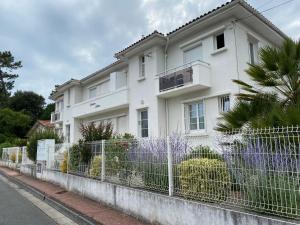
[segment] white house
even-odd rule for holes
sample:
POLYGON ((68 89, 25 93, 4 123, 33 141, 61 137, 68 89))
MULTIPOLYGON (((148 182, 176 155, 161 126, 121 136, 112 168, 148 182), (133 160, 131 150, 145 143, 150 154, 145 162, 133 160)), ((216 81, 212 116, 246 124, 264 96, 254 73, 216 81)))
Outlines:
POLYGON ((262 15, 243 0, 233 0, 195 19, 165 35, 156 31, 115 54, 117 61, 98 71, 80 80, 71 80, 57 87, 51 97, 56 103, 56 110, 52 115, 52 121, 58 130, 62 132, 66 138, 67 142, 76 142, 80 137, 79 127, 81 123, 85 123, 93 121, 111 121, 116 132, 122 133, 127 132, 140 137, 151 137, 165 136, 175 132, 182 133, 189 137, 196 137, 202 140, 204 144, 209 144, 221 112, 227 111, 235 103, 234 95, 240 91, 238 86, 232 82, 232 79, 241 79, 250 82, 244 71, 248 67, 247 63, 255 63, 258 59, 258 49, 266 45, 279 46, 287 36, 277 28, 262 15))

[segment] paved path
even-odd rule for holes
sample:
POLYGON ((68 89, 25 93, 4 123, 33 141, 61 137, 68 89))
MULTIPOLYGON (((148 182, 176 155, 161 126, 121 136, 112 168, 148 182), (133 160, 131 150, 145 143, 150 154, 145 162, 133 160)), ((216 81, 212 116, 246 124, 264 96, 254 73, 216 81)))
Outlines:
POLYGON ((65 190, 58 186, 50 183, 35 179, 31 177, 19 174, 18 172, 8 169, 9 168, 0 167, 1 172, 2 172, 9 176, 13 177, 26 184, 40 191, 45 193, 46 196, 50 197, 79 212, 93 219, 99 223, 105 225, 148 225, 140 221, 119 211, 115 210, 95 201, 88 199, 74 193, 65 191, 65 190))
POLYGON ((0 179, 0 225, 57 225, 57 223, 49 217, 29 200, 17 191, 17 189, 11 186, 2 179, 0 179))

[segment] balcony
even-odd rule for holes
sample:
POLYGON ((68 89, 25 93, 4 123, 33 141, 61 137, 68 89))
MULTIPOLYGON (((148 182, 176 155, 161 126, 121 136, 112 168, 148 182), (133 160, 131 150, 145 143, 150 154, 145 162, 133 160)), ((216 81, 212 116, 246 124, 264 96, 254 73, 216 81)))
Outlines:
POLYGON ((51 115, 51 123, 57 123, 62 122, 63 118, 62 116, 62 112, 58 112, 60 111, 56 112, 52 112, 51 115))
POLYGON ((83 118, 88 116, 92 116, 97 114, 119 109, 128 107, 129 102, 128 101, 128 90, 127 88, 123 88, 118 90, 117 90, 107 94, 100 96, 78 103, 73 106, 72 107, 72 117, 77 118, 83 118))
POLYGON ((209 88, 211 86, 210 81, 211 72, 210 71, 210 64, 200 61, 195 61, 166 71, 166 73, 162 73, 157 75, 158 97, 168 98, 177 96, 186 93, 198 90, 209 88))

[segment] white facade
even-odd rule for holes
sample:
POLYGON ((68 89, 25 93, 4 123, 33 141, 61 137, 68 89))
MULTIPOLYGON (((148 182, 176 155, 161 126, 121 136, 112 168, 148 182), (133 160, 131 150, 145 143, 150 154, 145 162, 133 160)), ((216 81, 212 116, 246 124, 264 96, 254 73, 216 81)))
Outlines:
POLYGON ((130 133, 136 136, 151 137, 165 136, 175 132, 184 134, 190 137, 199 137, 203 139, 203 144, 210 144, 210 138, 213 134, 215 125, 220 117, 220 112, 225 111, 234 105, 234 95, 240 91, 238 86, 231 81, 235 79, 240 79, 247 82, 251 82, 245 72, 249 63, 258 62, 258 49, 266 45, 279 46, 285 37, 283 33, 243 1, 236 0, 219 8, 204 16, 166 35, 155 32, 130 46, 115 55, 118 61, 80 80, 72 80, 58 87, 52 97, 58 104, 52 120, 65 136, 70 136, 66 140, 75 143, 80 137, 79 127, 81 123, 104 121, 112 121, 116 133, 130 133))

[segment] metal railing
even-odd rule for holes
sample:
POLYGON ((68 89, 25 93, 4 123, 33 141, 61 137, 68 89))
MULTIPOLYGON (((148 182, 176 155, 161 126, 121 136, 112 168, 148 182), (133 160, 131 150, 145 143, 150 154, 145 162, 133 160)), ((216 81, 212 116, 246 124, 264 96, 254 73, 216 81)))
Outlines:
POLYGON ((188 199, 204 202, 216 203, 220 205, 244 208, 255 211, 284 217, 300 219, 300 127, 287 127, 283 128, 259 129, 253 130, 237 130, 221 134, 216 137, 218 146, 214 149, 202 146, 200 140, 197 144, 195 139, 191 141, 182 136, 175 134, 167 138, 129 139, 116 139, 82 144, 70 149, 68 167, 70 173, 76 174, 131 187, 140 188, 166 194, 178 196, 188 199))
POLYGON ((58 112, 60 111, 56 112, 52 112, 51 115, 51 123, 53 123, 62 121, 62 112, 58 112))

